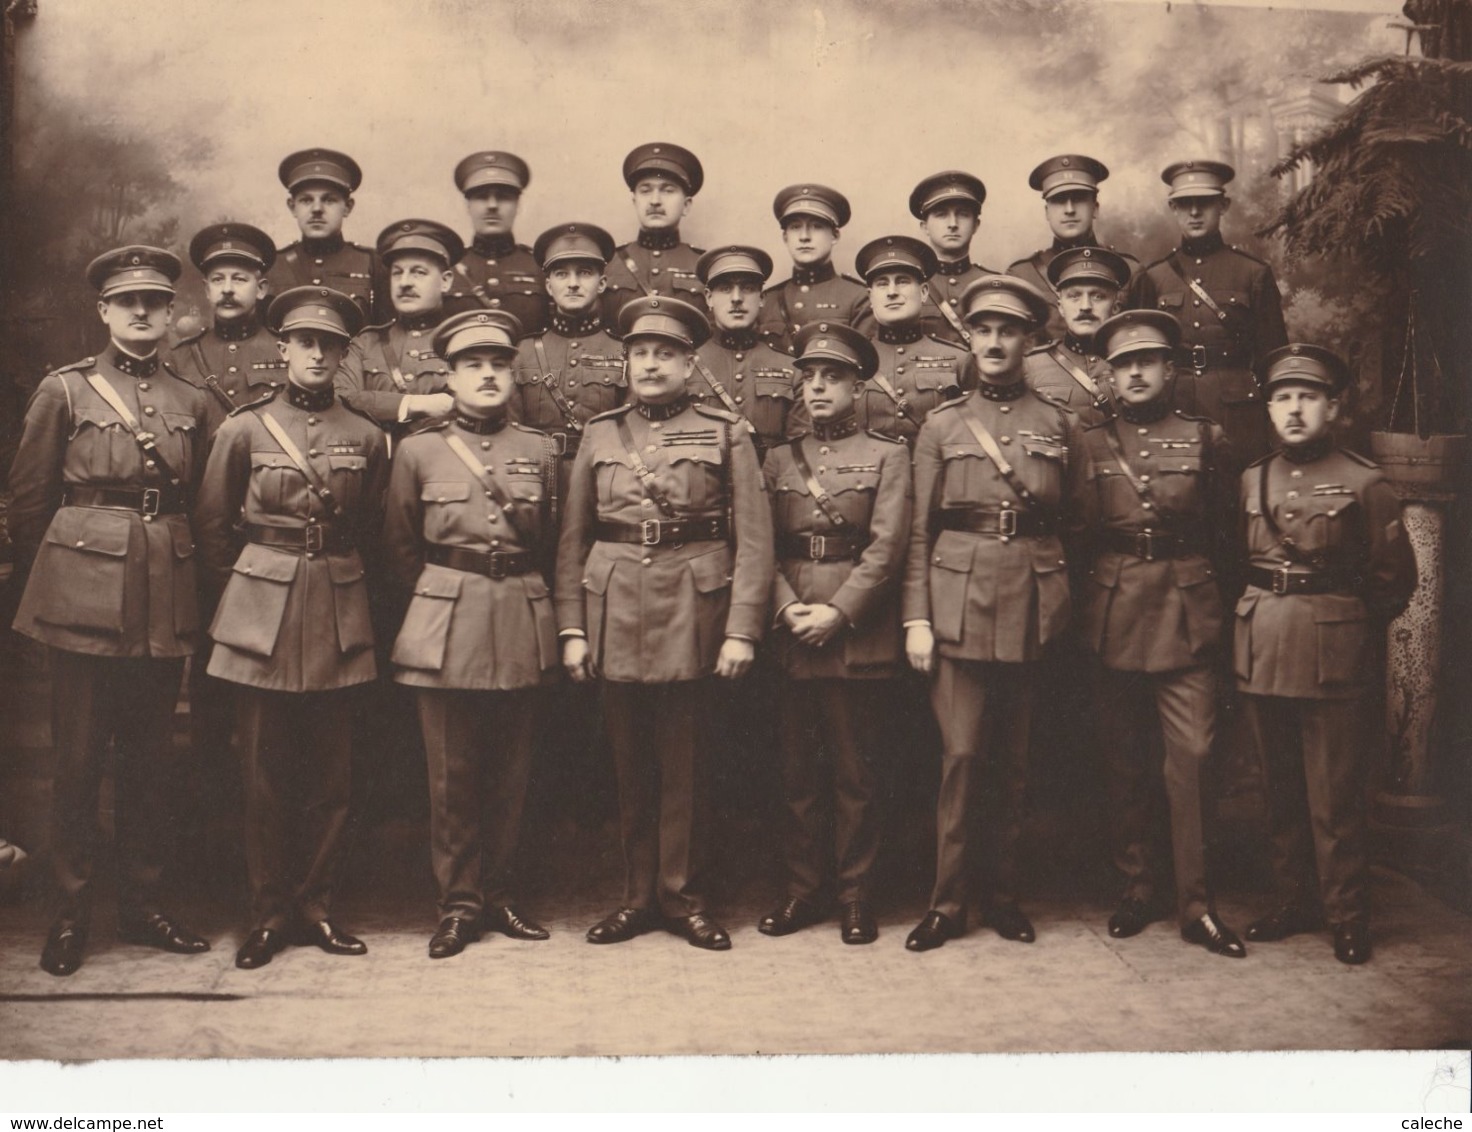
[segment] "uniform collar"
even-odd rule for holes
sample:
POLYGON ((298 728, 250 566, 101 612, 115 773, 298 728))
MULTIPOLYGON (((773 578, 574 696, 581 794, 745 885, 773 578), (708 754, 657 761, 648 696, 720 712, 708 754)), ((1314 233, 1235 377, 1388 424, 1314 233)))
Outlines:
POLYGON ((341 251, 345 246, 345 238, 339 233, 330 237, 319 239, 312 239, 302 238, 301 247, 305 254, 318 258, 334 255, 341 251))
POLYGON ((153 376, 157 371, 159 364, 159 358, 156 351, 145 358, 137 357, 114 344, 108 359, 113 366, 122 372, 134 377, 145 378, 153 376))
POLYGON ((901 324, 891 325, 879 324, 877 337, 879 341, 888 344, 904 345, 918 342, 924 335, 919 321, 901 324))
POLYGON ((1305 465, 1318 461, 1327 455, 1334 447, 1333 437, 1325 437, 1304 445, 1290 446, 1285 445, 1280 448, 1281 453, 1285 459, 1294 464, 1305 465))
POLYGON ((321 412, 331 407, 335 400, 334 389, 330 384, 322 389, 310 390, 300 386, 288 380, 286 386, 288 403, 294 407, 310 412, 321 412))
POLYGON ((1184 254, 1195 257, 1206 255, 1221 249, 1224 245, 1224 239, 1219 231, 1195 241, 1183 240, 1180 246, 1180 251, 1184 254))
POLYGON ((1089 231, 1078 237, 1068 240, 1062 238, 1055 235, 1051 247, 1053 252, 1057 253, 1075 248, 1099 246, 1094 232, 1091 227, 1089 231))
POLYGON ((477 235, 472 239, 472 249, 482 256, 489 259, 502 257, 511 254, 516 248, 514 236, 511 232, 494 235, 477 235))
POLYGON ((678 225, 672 228, 651 230, 641 228, 638 235, 637 242, 639 246, 648 250, 669 250, 678 247, 680 243, 680 235, 678 225))
POLYGON ((598 332, 601 324, 596 305, 591 310, 575 318, 554 310, 550 318, 550 326, 555 333, 568 338, 592 336, 598 332))
POLYGON ((960 259, 952 261, 940 260, 937 269, 936 274, 944 275, 950 277, 958 277, 971 270, 974 265, 967 255, 960 259))
POLYGON ((792 282, 801 285, 810 285, 825 282, 834 278, 837 273, 830 259, 821 264, 808 268, 795 266, 792 275, 792 282))
POLYGON ((977 390, 984 398, 995 401, 1012 401, 1022 397, 1027 390, 1027 386, 1020 372, 1014 381, 1004 384, 996 384, 983 379, 979 380, 977 384, 977 390))
POLYGON ((732 330, 718 329, 716 333, 717 342, 722 348, 733 351, 754 349, 760 339, 755 326, 732 330))
POLYGON ((1082 356, 1092 356, 1093 351, 1092 336, 1087 342, 1070 331, 1066 331, 1061 344, 1069 350, 1082 356))
POLYGON ((635 403, 635 410, 646 419, 652 421, 667 421, 677 416, 688 408, 691 399, 687 396, 683 395, 666 404, 652 404, 639 401, 635 403))
POLYGON ((396 315, 396 320, 403 329, 411 331, 417 330, 421 331, 434 328, 444 319, 443 307, 426 312, 421 312, 410 315, 396 315))
POLYGON ((813 421, 813 434, 816 439, 824 441, 829 441, 841 439, 855 435, 859 429, 857 414, 852 412, 836 420, 821 422, 813 421))
POLYGON ((509 417, 503 406, 499 413, 485 417, 472 417, 459 412, 454 413, 453 421, 456 426, 475 435, 490 435, 502 431, 508 423, 509 417))
POLYGON ((1143 404, 1131 404, 1120 400, 1118 408, 1123 419, 1132 424, 1144 424, 1157 422, 1169 414, 1169 400, 1163 396, 1143 404))
POLYGON ((240 342, 251 338, 260 327, 253 311, 240 318, 228 320, 217 320, 212 327, 215 337, 225 342, 240 342))

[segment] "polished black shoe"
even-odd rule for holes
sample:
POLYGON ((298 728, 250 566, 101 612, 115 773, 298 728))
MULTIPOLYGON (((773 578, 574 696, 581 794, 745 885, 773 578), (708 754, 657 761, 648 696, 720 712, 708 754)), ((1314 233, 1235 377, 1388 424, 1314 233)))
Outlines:
POLYGON ((432 936, 428 946, 428 955, 430 959, 445 959, 461 953, 469 943, 474 942, 480 938, 480 931, 469 918, 451 917, 443 921, 432 936))
POLYGON ((1323 926, 1322 919, 1317 910, 1293 904, 1284 904, 1264 917, 1249 924, 1246 930, 1246 939, 1255 942, 1276 942, 1297 934, 1316 931, 1323 926))
POLYGON ((354 956, 366 954, 368 949, 362 941, 338 928, 328 920, 324 919, 311 924, 303 925, 300 935, 302 943, 315 946, 331 955, 354 956))
POLYGON ((542 941, 550 938, 549 930, 522 915, 515 909, 508 905, 485 910, 482 922, 485 929, 496 931, 513 939, 525 941, 542 941))
POLYGON ((1334 925, 1333 931, 1334 953, 1337 960, 1348 965, 1360 965, 1371 959, 1371 944, 1368 924, 1361 922, 1334 925))
POLYGON ((859 945, 872 943, 876 941, 879 935, 878 926, 868 903, 862 900, 854 900, 844 903, 841 920, 841 938, 845 944, 859 945))
POLYGON ((762 918, 758 925, 758 930, 763 934, 771 936, 783 936, 794 933, 819 922, 823 917, 818 907, 803 899, 789 896, 781 906, 762 918))
POLYGON ((1147 902, 1136 898, 1125 897, 1108 920, 1108 934, 1114 938, 1128 938, 1138 935, 1152 922, 1158 918, 1152 912, 1147 902))
POLYGON ((919 952, 940 948, 947 940, 960 938, 965 932, 964 923, 959 922, 935 910, 931 910, 917 927, 909 933, 905 945, 907 950, 919 952))
POLYGON ((287 946, 285 935, 280 929, 254 929, 238 950, 235 957, 235 967, 243 969, 255 969, 270 963, 273 957, 287 946))
POLYGON ((723 951, 731 949, 731 940, 725 929, 716 921, 702 914, 697 914, 686 917, 679 917, 668 920, 666 926, 671 933, 680 936, 693 946, 706 950, 723 951))
POLYGON ((1020 942, 1030 943, 1035 941, 1036 935, 1033 925, 1017 905, 1009 903, 995 905, 988 909, 985 915, 985 923, 991 927, 1004 939, 1020 942))
POLYGON ((86 928, 74 921, 63 919, 56 922, 50 929, 40 960, 40 966, 51 975, 61 977, 69 976, 79 969, 82 963, 87 934, 86 928))
POLYGON ((648 909, 621 908, 590 928, 586 935, 587 941, 596 944, 608 944, 625 942, 654 929, 658 924, 656 915, 648 909))
POLYGON ((118 936, 126 942, 153 947, 177 954, 197 954, 210 950, 210 943, 184 926, 173 922, 161 913, 153 912, 141 920, 119 922, 118 936))
POLYGON ((1232 930, 1222 923, 1215 913, 1206 913, 1181 929, 1181 938, 1186 942, 1202 946, 1211 952, 1231 958, 1244 958, 1247 954, 1244 944, 1232 930))

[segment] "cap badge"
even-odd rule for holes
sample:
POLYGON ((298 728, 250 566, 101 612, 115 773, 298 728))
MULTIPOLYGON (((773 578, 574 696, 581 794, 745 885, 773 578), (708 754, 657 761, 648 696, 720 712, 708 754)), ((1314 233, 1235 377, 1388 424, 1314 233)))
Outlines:
POLYGON ((1071 166, 1071 158, 1066 156, 1061 159, 1061 165, 1066 168, 1071 166))
POLYGON ((651 308, 657 308, 659 305, 659 300, 656 298, 649 298, 649 304, 651 308))
POLYGON ((329 313, 328 309, 319 307, 316 312, 319 316, 326 317, 329 313))
POLYGON ((478 315, 476 321, 482 324, 490 322, 488 315, 482 313, 478 315))
POLYGON ((827 332, 828 328, 828 324, 824 323, 820 323, 819 328, 820 332, 827 332))
POLYGON ((130 262, 135 265, 141 263, 141 257, 135 253, 131 258, 130 262))
POLYGON ((1301 348, 1297 345, 1290 347, 1291 354, 1297 355, 1301 353, 1301 348))
POLYGON ((233 250, 234 246, 233 242, 226 240, 220 245, 222 250, 233 250))
MULTIPOLYGON (((144 272, 141 270, 135 270, 130 274, 135 278, 139 278, 143 276, 144 272)), ((136 257, 134 262, 137 262, 136 257)))
POLYGON ((407 231, 405 232, 412 230, 412 223, 407 221, 402 224, 402 230, 407 231))
POLYGON ((827 348, 829 344, 827 339, 821 339, 816 342, 816 346, 821 349, 822 348, 827 348))
POLYGON ((1092 254, 1092 250, 1085 249, 1082 253, 1082 257, 1086 259, 1090 258, 1092 254))

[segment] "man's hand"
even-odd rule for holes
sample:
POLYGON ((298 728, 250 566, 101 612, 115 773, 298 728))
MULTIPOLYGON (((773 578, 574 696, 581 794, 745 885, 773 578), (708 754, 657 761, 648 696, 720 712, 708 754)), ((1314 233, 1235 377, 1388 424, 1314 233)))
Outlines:
POLYGON ((934 664, 935 642, 932 630, 928 625, 913 625, 906 630, 905 648, 908 661, 913 669, 922 674, 931 673, 934 664))
POLYGON ((735 679, 745 674, 752 665, 755 655, 755 647, 751 641, 728 636, 723 643, 718 656, 716 667, 716 675, 724 678, 735 679))
POLYGON ((583 637, 572 636, 564 638, 562 645, 562 664, 573 682, 580 683, 590 680, 593 675, 588 641, 583 637))
POLYGON ((805 616, 811 607, 801 602, 794 601, 785 606, 781 612, 781 618, 788 628, 795 632, 805 616))
POLYGON ((826 604, 803 605, 803 614, 798 623, 793 626, 793 635, 803 643, 812 647, 822 647, 844 627, 846 620, 843 615, 836 607, 826 604))
POLYGON ((406 416, 439 416, 447 414, 454 409, 454 399, 451 394, 442 392, 432 394, 406 395, 406 416))

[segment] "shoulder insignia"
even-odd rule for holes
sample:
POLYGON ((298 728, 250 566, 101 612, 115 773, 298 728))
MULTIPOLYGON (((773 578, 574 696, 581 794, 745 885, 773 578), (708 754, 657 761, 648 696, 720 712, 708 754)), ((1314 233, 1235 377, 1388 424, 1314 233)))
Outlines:
POLYGON ((1250 469, 1261 466, 1265 466, 1273 460, 1279 453, 1276 449, 1250 462, 1246 467, 1250 469))
POLYGON ((701 255, 705 254, 706 249, 690 245, 689 246, 691 251, 697 255, 701 255))
POLYGON ((1369 458, 1355 451, 1345 448, 1337 449, 1345 456, 1351 460, 1369 469, 1377 471, 1382 470, 1378 464, 1369 458))
MULTIPOLYGON (((422 433, 437 431, 446 427, 451 423, 451 419, 447 416, 439 418, 426 418, 409 424, 404 437, 405 440, 422 433)), ((345 400, 344 403, 351 411, 358 412, 356 408, 345 400)), ((381 422, 374 420, 375 424, 382 428, 381 422)), ((359 412, 359 415, 367 417, 366 413, 359 412)))
POLYGON ((930 410, 929 415, 933 415, 954 409, 967 402, 971 395, 970 391, 965 391, 958 397, 943 401, 930 410))
POLYGON ((967 353, 969 356, 969 349, 963 343, 935 334, 925 334, 924 339, 941 346, 954 350, 967 353))
POLYGON ((547 435, 544 430, 541 430, 517 421, 510 421, 509 424, 516 430, 535 436, 543 436, 547 435))
POLYGON ((176 367, 172 359, 160 357, 160 370, 173 378, 186 384, 193 388, 198 388, 181 373, 176 367))
POLYGON ((62 373, 82 370, 92 368, 96 363, 96 357, 88 357, 67 365, 58 367, 50 372, 57 373, 62 373))
POLYGON ((1239 255, 1263 266, 1272 267, 1267 261, 1256 255, 1234 244, 1226 246, 1232 251, 1239 255))
POLYGON ((534 255, 533 249, 526 245, 518 243, 515 246, 517 250, 529 255, 534 255))
POLYGON ((359 335, 360 337, 370 331, 387 332, 391 330, 395 323, 395 320, 391 319, 385 322, 377 324, 366 325, 359 335))
POLYGON ((1180 409, 1174 409, 1173 414, 1182 419, 1195 422, 1202 422, 1212 424, 1217 423, 1207 416, 1199 414, 1189 414, 1180 409))
POLYGON ((905 443, 902 439, 869 429, 865 429, 865 434, 871 438, 877 440, 903 447, 905 443))
POLYGON ((295 265, 299 257, 299 242, 295 242, 282 251, 282 258, 295 265))
POLYGON ((595 415, 589 419, 588 424, 600 421, 607 420, 611 420, 620 415, 625 414, 633 410, 635 403, 631 401, 624 404, 595 415))
POLYGON ((1142 270, 1148 271, 1158 266, 1166 264, 1172 257, 1176 253, 1174 248, 1170 252, 1146 264, 1142 270))
POLYGON ((182 337, 175 342, 175 348, 186 346, 198 341, 203 338, 208 328, 202 326, 201 328, 190 334, 182 337))
POLYGON ((375 249, 358 243, 354 241, 345 241, 348 245, 358 250, 366 253, 373 254, 375 249))
POLYGON ((245 402, 229 411, 229 416, 234 417, 244 412, 270 403, 280 392, 281 386, 272 386, 260 396, 253 400, 245 402))
POLYGON ((839 276, 845 280, 855 284, 863 288, 867 291, 867 284, 862 280, 846 272, 842 272, 839 276))
POLYGON ((691 407, 698 413, 714 419, 718 419, 730 423, 739 423, 743 418, 723 408, 714 407, 701 402, 694 402, 691 407))
POLYGON ((1057 342, 1050 340, 1025 352, 1029 356, 1044 354, 1049 354, 1057 342))
POLYGON ((1017 269, 1034 265, 1033 257, 1029 256, 1012 262, 1006 269, 1006 274, 1011 274, 1015 273, 1017 269))
POLYGON ((764 298, 768 296, 780 293, 792 280, 788 279, 765 288, 761 293, 764 298))
POLYGON ((1119 256, 1127 261, 1134 263, 1138 265, 1140 261, 1138 257, 1129 252, 1115 248, 1111 245, 1110 249, 1116 252, 1119 256))

